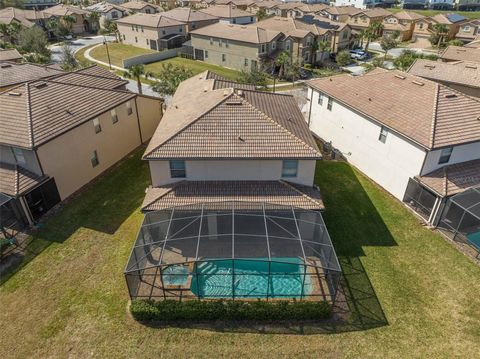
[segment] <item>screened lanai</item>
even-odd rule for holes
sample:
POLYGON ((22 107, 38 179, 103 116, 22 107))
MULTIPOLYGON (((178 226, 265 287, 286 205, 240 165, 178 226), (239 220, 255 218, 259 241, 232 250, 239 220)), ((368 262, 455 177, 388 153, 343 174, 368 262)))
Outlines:
POLYGON ((477 253, 480 253, 480 186, 464 191, 448 199, 447 203, 443 211, 438 227, 446 235, 455 240, 464 241, 476 249, 477 253))
POLYGON ((217 298, 240 299, 290 299, 335 301, 341 269, 321 213, 300 208, 263 203, 241 202, 219 202, 177 207, 147 213, 142 224, 125 270, 125 274, 129 292, 131 298, 174 299, 212 299, 217 298))

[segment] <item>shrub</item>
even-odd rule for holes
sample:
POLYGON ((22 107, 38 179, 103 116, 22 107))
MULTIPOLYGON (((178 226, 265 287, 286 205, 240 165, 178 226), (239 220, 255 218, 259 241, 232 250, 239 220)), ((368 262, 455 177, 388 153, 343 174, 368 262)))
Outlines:
POLYGON ((343 50, 345 51, 340 51, 336 56, 336 61, 339 66, 345 66, 351 63, 351 57, 349 51, 343 50))
POLYGON ((152 300, 133 300, 130 309, 133 316, 136 320, 143 321, 164 321, 187 320, 191 321, 230 320, 248 320, 263 321, 286 320, 315 320, 328 318, 331 315, 332 309, 330 304, 325 302, 301 301, 274 301, 270 302, 262 301, 233 301, 223 300, 201 301, 194 300, 188 301, 183 301, 165 300, 156 302, 152 300))

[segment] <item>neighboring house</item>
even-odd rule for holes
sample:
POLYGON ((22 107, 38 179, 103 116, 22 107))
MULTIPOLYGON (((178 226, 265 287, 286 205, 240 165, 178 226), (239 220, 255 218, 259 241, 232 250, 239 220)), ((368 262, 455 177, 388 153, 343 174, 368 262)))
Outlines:
POLYGON ((448 29, 448 33, 447 37, 449 40, 454 39, 459 30, 460 26, 469 20, 465 17, 455 13, 438 14, 430 17, 433 23, 446 25, 448 29))
POLYGON ((159 50, 180 47, 186 38, 187 34, 186 24, 182 22, 166 17, 164 12, 152 14, 138 13, 117 20, 117 26, 122 42, 126 44, 148 49, 159 50))
POLYGON ((64 71, 57 68, 52 67, 39 64, 29 63, 24 63, 2 62, 0 65, 0 90, 4 91, 9 88, 29 81, 33 81, 65 73, 64 71))
POLYGON ((0 190, 3 195, 8 197, 17 211, 17 221, 26 224, 33 224, 48 210, 80 189, 148 140, 152 135, 161 118, 161 103, 159 99, 136 94, 125 90, 116 90, 126 83, 105 69, 95 67, 80 71, 53 78, 27 82, 0 93, 0 177, 0 190))
POLYGON ((336 6, 332 6, 320 11, 319 14, 320 15, 334 21, 341 22, 347 22, 350 16, 361 12, 363 11, 352 6, 341 6, 343 7, 336 6))
POLYGON ((446 62, 440 62, 421 59, 417 59, 412 65, 408 71, 410 74, 414 75, 438 82, 471 96, 480 97, 480 63, 464 61, 446 62))
POLYGON ((335 5, 338 6, 352 6, 358 9, 364 9, 373 8, 379 6, 383 6, 384 2, 384 0, 335 0, 335 5))
POLYGON ((0 24, 10 25, 12 23, 17 23, 22 26, 29 28, 35 26, 33 25, 43 26, 44 22, 44 16, 43 12, 34 10, 28 10, 18 9, 13 7, 9 7, 0 10, 0 24))
POLYGON ((201 10, 201 12, 214 16, 218 18, 220 22, 235 24, 250 24, 256 22, 256 17, 252 14, 244 10, 237 8, 233 5, 215 5, 201 10))
POLYGON ((457 0, 457 10, 460 11, 479 11, 480 9, 480 1, 478 0, 457 0))
POLYGON ((382 36, 388 36, 392 34, 396 31, 400 32, 399 41, 407 41, 412 38, 415 25, 415 21, 425 17, 415 12, 409 11, 403 11, 399 12, 383 17, 383 27, 382 36))
POLYGON ((478 34, 474 40, 470 42, 465 45, 464 46, 464 47, 471 48, 480 48, 480 33, 479 36, 478 34))
POLYGON ((208 6, 221 5, 232 5, 242 10, 247 10, 248 6, 258 1, 256 0, 214 0, 216 1, 211 1, 208 6))
POLYGON ((130 13, 140 13, 153 14, 159 12, 160 9, 157 6, 147 2, 139 0, 136 0, 127 2, 121 4, 122 7, 127 9, 130 13))
POLYGON ((298 19, 306 23, 315 25, 319 29, 329 30, 332 33, 330 42, 331 44, 331 48, 330 52, 335 53, 344 49, 353 48, 356 44, 356 39, 352 37, 352 30, 350 26, 345 23, 339 22, 334 21, 322 16, 305 15, 305 16, 298 19))
POLYGON ((312 4, 304 3, 297 4, 297 5, 287 11, 287 17, 291 17, 295 18, 298 17, 302 17, 306 15, 313 15, 317 13, 322 10, 326 9, 329 6, 324 3, 310 3, 312 4))
POLYGON ((127 9, 119 5, 117 5, 104 1, 92 5, 86 8, 87 10, 92 11, 99 12, 100 16, 99 22, 101 27, 103 27, 107 21, 114 21, 130 14, 127 9))
POLYGON ((427 7, 428 1, 429 0, 401 0, 400 2, 400 6, 404 9, 424 9, 427 7))
POLYGON ((219 23, 218 23, 195 30, 191 32, 191 44, 195 59, 216 65, 241 70, 248 70, 252 68, 258 68, 262 61, 272 57, 282 46, 281 42, 284 38, 284 34, 279 31, 265 29, 251 25, 248 26, 219 23))
POLYGON ((47 19, 53 17, 58 19, 62 23, 66 26, 71 28, 72 33, 76 35, 93 32, 99 29, 99 24, 97 20, 93 20, 88 16, 92 13, 90 11, 73 6, 60 4, 53 7, 43 10, 44 17, 47 19), (74 24, 67 23, 63 18, 66 16, 72 16, 76 21, 72 23, 74 24))
POLYGON ((458 31, 456 35, 456 38, 463 41, 467 43, 474 41, 479 35, 480 37, 480 19, 476 19, 461 24, 458 31))
POLYGON ((427 8, 435 10, 451 10, 454 6, 454 0, 427 0, 427 8))
POLYGON ((440 60, 448 62, 453 61, 471 61, 475 62, 480 63, 480 47, 470 47, 448 46, 443 52, 440 56, 440 60))
POLYGON ((192 203, 242 200, 251 202, 264 201, 272 203, 292 205, 322 211, 324 207, 318 190, 314 186, 314 175, 316 163, 321 155, 293 96, 257 91, 251 86, 236 84, 207 71, 181 82, 143 156, 149 163, 153 188, 148 189, 142 208, 143 212, 192 203))
POLYGON ((348 24, 355 30, 362 30, 367 28, 375 23, 382 23, 384 17, 392 15, 390 14, 392 13, 382 8, 377 8, 369 10, 365 10, 358 13, 350 14, 346 22, 348 24))
POLYGON ((218 22, 219 18, 216 16, 211 15, 199 10, 195 10, 188 7, 179 7, 162 13, 162 15, 177 21, 183 22, 186 26, 187 34, 192 30, 200 28, 218 22))
MULTIPOLYGON (((20 62, 23 58, 21 54, 17 50, 13 48, 14 49, 0 49, 0 62, 5 61, 20 62)), ((1 67, 4 64, 0 64, 1 67)))
POLYGON ((265 1, 253 2, 247 6, 246 11, 251 12, 249 13, 256 14, 258 11, 263 10, 268 16, 270 13, 270 9, 275 6, 278 5, 282 4, 282 2, 278 0, 267 0, 265 1))
POLYGON ((59 3, 55 0, 24 0, 23 4, 23 8, 29 10, 41 10, 45 9, 49 7, 53 7, 59 3))
POLYGON ((435 191, 432 200, 427 203, 419 201, 415 196, 415 190, 421 190, 418 179, 427 178, 453 165, 460 164, 469 170, 463 172, 456 183, 457 187, 468 188, 473 164, 480 160, 480 127, 477 120, 480 115, 480 100, 466 95, 441 84, 422 78, 398 71, 375 70, 363 76, 342 75, 308 81, 309 116, 308 120, 310 128, 315 135, 327 142, 352 164, 397 198, 404 201, 411 206, 429 223, 435 223, 441 210, 440 204, 444 202, 445 193, 435 191))
POLYGON ((323 54, 314 49, 314 42, 326 41, 331 45, 332 34, 330 30, 326 30, 300 20, 289 17, 271 17, 250 26, 257 26, 262 29, 272 30, 282 32, 285 36, 283 43, 283 51, 287 51, 290 55, 292 62, 297 62, 301 65, 305 63, 314 64, 326 57, 328 53, 323 54))

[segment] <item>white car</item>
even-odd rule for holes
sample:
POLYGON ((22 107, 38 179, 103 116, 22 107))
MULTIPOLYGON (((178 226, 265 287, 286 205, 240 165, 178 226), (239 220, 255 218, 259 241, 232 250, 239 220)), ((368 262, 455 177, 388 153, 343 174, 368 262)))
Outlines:
POLYGON ((355 50, 350 50, 350 57, 354 59, 360 60, 364 60, 368 58, 369 57, 368 53, 360 49, 353 49, 355 50))

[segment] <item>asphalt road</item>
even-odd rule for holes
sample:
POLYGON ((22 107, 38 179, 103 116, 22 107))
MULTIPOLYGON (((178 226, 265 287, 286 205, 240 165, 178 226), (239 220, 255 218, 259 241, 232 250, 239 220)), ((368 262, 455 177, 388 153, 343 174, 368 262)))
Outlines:
MULTIPOLYGON (((79 38, 75 39, 71 41, 70 45, 75 52, 79 50, 84 47, 96 44, 102 43, 104 40, 104 36, 100 35, 95 35, 95 36, 79 38)), ((52 54, 51 58, 53 63, 59 63, 60 61, 62 50, 62 45, 52 45, 48 47, 50 48, 52 54)), ((116 37, 112 36, 105 36, 107 41, 114 41, 116 37)))

